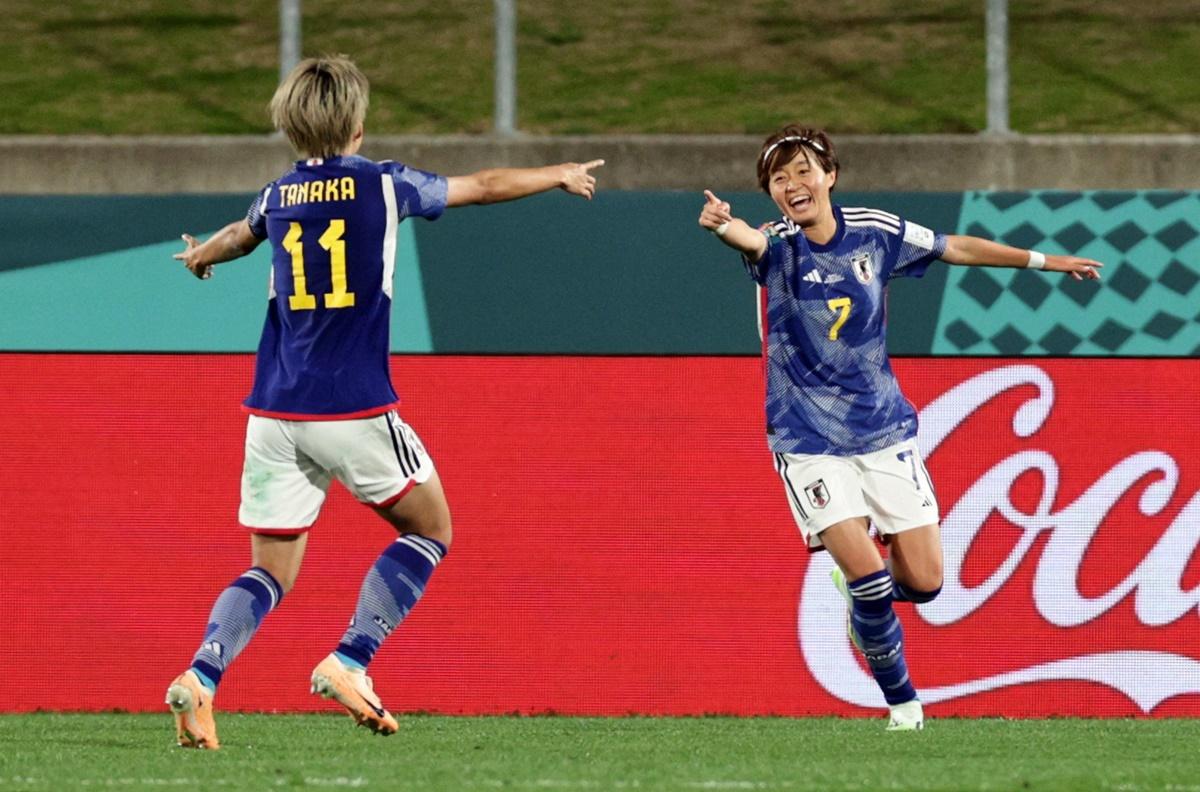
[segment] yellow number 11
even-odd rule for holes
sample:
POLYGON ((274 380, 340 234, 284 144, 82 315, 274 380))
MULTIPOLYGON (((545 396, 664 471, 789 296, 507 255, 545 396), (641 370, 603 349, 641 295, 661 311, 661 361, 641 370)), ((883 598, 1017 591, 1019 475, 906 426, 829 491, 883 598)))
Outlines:
MULTIPOLYGON (((345 223, 344 219, 331 219, 327 228, 318 240, 319 245, 330 253, 331 281, 332 292, 324 294, 324 307, 329 308, 354 307, 354 293, 347 291, 345 243, 344 239, 345 223)), ((283 241, 283 248, 291 255, 294 292, 289 298, 289 307, 293 310, 313 310, 316 306, 316 297, 307 292, 303 252, 302 228, 299 222, 291 222, 288 232, 283 241)))
POLYGON ((852 303, 851 298, 847 297, 842 297, 828 300, 827 304, 830 310, 836 313, 840 311, 829 331, 828 338, 832 341, 837 341, 840 330, 847 320, 849 315, 852 303))

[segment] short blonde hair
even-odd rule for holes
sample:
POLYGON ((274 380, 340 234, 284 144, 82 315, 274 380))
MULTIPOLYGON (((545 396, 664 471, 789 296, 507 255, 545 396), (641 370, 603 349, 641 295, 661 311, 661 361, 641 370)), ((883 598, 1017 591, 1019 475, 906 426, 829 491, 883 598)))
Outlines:
POLYGON ((305 59, 295 67, 278 87, 270 103, 270 114, 274 126, 285 134, 298 153, 307 157, 333 157, 345 150, 364 121, 369 102, 369 85, 365 76, 350 59, 342 54, 305 59))

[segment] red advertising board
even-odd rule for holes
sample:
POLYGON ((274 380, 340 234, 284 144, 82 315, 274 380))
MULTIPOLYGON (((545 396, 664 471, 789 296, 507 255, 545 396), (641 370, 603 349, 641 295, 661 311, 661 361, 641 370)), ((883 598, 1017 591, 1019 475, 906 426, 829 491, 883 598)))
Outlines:
MULTIPOLYGON (((869 714, 883 701, 846 642, 841 601, 827 579, 828 557, 803 551, 763 438, 760 362, 751 358, 413 357, 392 361, 405 415, 435 457, 454 513, 456 540, 421 604, 381 650, 371 672, 391 710, 455 713, 869 714)), ((1200 360, 896 360, 902 386, 922 414, 921 440, 942 506, 947 581, 941 598, 919 607, 900 605, 911 672, 931 715, 1200 715, 1200 429, 1200 360)), ((166 682, 188 664, 216 594, 249 565, 248 540, 236 521, 244 414, 237 408, 251 381, 252 357, 241 355, 7 355, 0 355, 0 429, 5 465, 0 487, 0 675, 22 683, 0 686, 0 711, 159 709, 166 682)), ((341 637, 366 569, 391 537, 390 529, 336 485, 312 534, 301 579, 225 677, 217 703, 223 709, 305 711, 328 706, 306 694, 308 673, 341 637)))

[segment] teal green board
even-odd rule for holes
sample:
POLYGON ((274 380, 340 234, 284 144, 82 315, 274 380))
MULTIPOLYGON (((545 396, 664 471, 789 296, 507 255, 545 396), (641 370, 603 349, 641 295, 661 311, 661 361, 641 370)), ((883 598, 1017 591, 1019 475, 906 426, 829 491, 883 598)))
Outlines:
POLYGON ((218 267, 211 279, 200 282, 170 257, 183 246, 176 240, 38 266, 0 272, 0 348, 7 350, 115 351, 247 351, 255 348, 265 312, 268 283, 268 251, 262 247, 244 260, 218 267))
POLYGON ((217 228, 245 215, 254 194, 147 196, 130 195, 92 196, 0 196, 0 228, 5 229, 4 242, 0 247, 0 271, 83 258, 178 239, 181 233, 217 228))
MULTIPOLYGON (((556 191, 518 202, 450 210, 438 222, 410 221, 399 225, 391 345, 395 352, 514 354, 758 354, 755 289, 736 256, 696 224, 703 195, 689 192, 601 192, 591 203, 556 191)), ((889 350, 902 355, 1135 355, 1194 356, 1200 353, 1200 192, 974 193, 960 194, 838 193, 839 203, 884 209, 937 230, 977 235, 1051 253, 1074 252, 1106 262, 1103 281, 1079 283, 1052 273, 932 265, 923 279, 898 279, 889 286, 889 350)), ((196 281, 170 256, 181 248, 178 232, 217 228, 243 214, 252 196, 0 197, 0 218, 9 230, 0 253, 0 350, 247 352, 255 349, 266 307, 268 271, 265 246, 244 260, 221 265, 210 281, 196 281)), ((762 193, 725 193, 739 215, 756 223, 776 216, 775 208, 762 193)))
POLYGON ((415 225, 411 223, 400 223, 397 232, 396 264, 393 285, 393 304, 390 327, 391 351, 401 353, 433 353, 432 337, 415 232, 415 225))
MULTIPOLYGON (((513 203, 451 210, 436 222, 417 225, 435 351, 455 353, 758 354, 756 291, 738 256, 696 223, 704 199, 701 193, 602 192, 589 203, 556 192, 513 203)), ((938 264, 923 279, 898 279, 891 287, 889 346, 895 354, 927 354, 934 335, 946 268, 938 264)), ((954 230, 962 197, 958 194, 849 194, 837 195, 842 204, 871 206, 897 212, 936 229, 954 230)), ((722 194, 739 215, 754 223, 775 219, 779 212, 764 194, 747 192, 722 194)))
MULTIPOLYGON (((687 193, 602 192, 590 203, 557 191, 517 202, 451 210, 434 223, 421 223, 417 230, 435 351, 452 353, 665 354, 753 354, 758 350, 755 288, 736 255, 696 223, 703 195, 687 193)), ((765 198, 751 194, 728 197, 745 204, 750 216, 768 217, 765 198)))
MULTIPOLYGON (((218 266, 210 280, 198 281, 171 257, 183 247, 178 239, 75 259, 0 270, 0 349, 12 351, 174 351, 245 352, 255 350, 268 304, 269 248, 263 244, 248 257, 218 266)), ((394 352, 431 352, 431 340, 412 225, 402 223, 398 237, 394 303, 391 328, 394 352)))

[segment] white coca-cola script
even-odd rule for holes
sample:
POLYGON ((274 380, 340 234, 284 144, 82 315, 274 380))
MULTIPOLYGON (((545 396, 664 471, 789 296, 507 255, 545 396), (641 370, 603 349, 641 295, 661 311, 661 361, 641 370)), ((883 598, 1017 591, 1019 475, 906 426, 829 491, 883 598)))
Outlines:
MULTIPOLYGON (((1146 450, 1122 459, 1074 501, 1057 512, 1052 511, 1060 481, 1060 463, 1046 450, 1027 450, 998 461, 946 512, 942 523, 946 578, 940 598, 917 607, 920 617, 934 626, 949 625, 968 617, 1002 588, 1041 534, 1049 534, 1035 567, 1033 605, 1050 626, 1068 628, 1094 621, 1131 594, 1137 619, 1147 627, 1161 627, 1200 610, 1200 588, 1182 590, 1183 571, 1200 542, 1200 493, 1194 493, 1144 559, 1124 580, 1099 597, 1081 595, 1077 582, 1080 567, 1090 542, 1118 500, 1141 482, 1146 482, 1137 507, 1147 518, 1161 513, 1175 494, 1180 476, 1177 460, 1162 451, 1146 450), (1023 532, 1008 555, 983 582, 971 588, 964 585, 961 574, 968 549, 993 512, 1023 532), (1009 498, 1014 481, 1031 469, 1041 472, 1043 493, 1031 513, 1020 510, 1009 498)), ((1081 654, 919 691, 922 701, 932 703, 1015 685, 1052 680, 1079 680, 1104 684, 1124 694, 1144 712, 1177 695, 1200 692, 1200 663, 1186 655, 1150 650, 1127 650, 1081 654)), ((858 706, 884 706, 883 696, 870 676, 859 664, 844 630, 845 604, 827 577, 832 563, 826 552, 813 556, 803 581, 799 610, 799 644, 809 669, 824 688, 839 699, 858 706)), ((918 444, 924 458, 930 458, 945 439, 983 405, 1007 390, 1034 385, 1038 394, 1021 405, 1012 417, 1011 430, 1018 437, 1029 437, 1044 424, 1055 406, 1055 387, 1050 375, 1035 365, 1008 365, 982 373, 944 393, 921 411, 918 444)), ((1064 654, 1082 648, 1063 642, 1064 654)))

